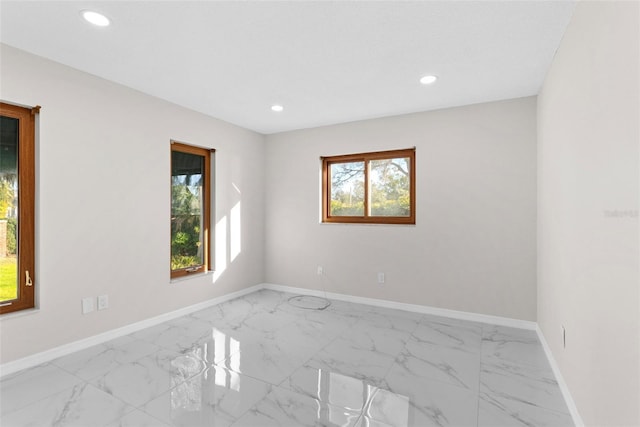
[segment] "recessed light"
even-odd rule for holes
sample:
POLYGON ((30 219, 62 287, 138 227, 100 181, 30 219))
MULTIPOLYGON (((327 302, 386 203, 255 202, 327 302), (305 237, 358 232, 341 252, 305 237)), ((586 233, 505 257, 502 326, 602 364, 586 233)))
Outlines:
POLYGON ((94 11, 87 10, 83 10, 81 13, 82 17, 91 24, 102 27, 110 26, 110 20, 104 15, 94 11))
POLYGON ((428 85, 434 83, 438 78, 437 76, 433 75, 425 75, 420 79, 420 83, 424 85, 428 85))
POLYGON ((278 104, 271 106, 271 110, 275 112, 282 112, 284 109, 285 108, 281 105, 276 105, 278 104))

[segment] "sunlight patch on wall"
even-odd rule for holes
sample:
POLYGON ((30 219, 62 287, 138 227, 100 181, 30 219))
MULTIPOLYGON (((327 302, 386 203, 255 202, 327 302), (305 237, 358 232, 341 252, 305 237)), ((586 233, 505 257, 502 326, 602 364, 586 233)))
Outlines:
POLYGON ((231 210, 230 215, 230 259, 232 263, 239 254, 240 254, 241 250, 241 203, 239 200, 231 210))
POLYGON ((213 277, 213 282, 216 282, 227 268, 227 217, 223 216, 218 222, 215 227, 215 269, 213 277))

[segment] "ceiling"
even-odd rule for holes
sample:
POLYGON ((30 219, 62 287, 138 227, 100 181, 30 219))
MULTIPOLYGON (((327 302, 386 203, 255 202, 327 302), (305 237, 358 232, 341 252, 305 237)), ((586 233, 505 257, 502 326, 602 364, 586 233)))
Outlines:
POLYGON ((266 134, 338 123, 533 95, 537 94, 572 13, 576 1, 521 0, 486 1, 230 1, 0 1, 0 42, 53 60, 223 120, 266 134), (82 19, 79 12, 84 9, 99 11, 111 19, 111 27, 96 28, 82 19), (438 75, 438 81, 430 86, 420 85, 419 78, 426 74, 438 75), (273 103, 285 106, 282 112, 270 111, 273 103))

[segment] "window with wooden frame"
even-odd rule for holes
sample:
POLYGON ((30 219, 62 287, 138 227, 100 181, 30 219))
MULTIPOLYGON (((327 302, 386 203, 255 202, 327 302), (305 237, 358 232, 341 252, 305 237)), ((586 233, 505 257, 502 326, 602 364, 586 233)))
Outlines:
POLYGON ((399 150, 322 157, 322 221, 329 223, 364 223, 387 224, 415 224, 415 148, 399 150))
POLYGON ((36 116, 40 107, 28 108, 8 104, 0 103, 0 314, 14 312, 35 307, 35 278, 34 274, 35 258, 34 246, 35 240, 35 137, 36 116))
POLYGON ((211 200, 211 154, 214 150, 206 149, 172 141, 171 146, 171 256, 170 263, 171 277, 176 278, 211 270, 210 218, 211 200))

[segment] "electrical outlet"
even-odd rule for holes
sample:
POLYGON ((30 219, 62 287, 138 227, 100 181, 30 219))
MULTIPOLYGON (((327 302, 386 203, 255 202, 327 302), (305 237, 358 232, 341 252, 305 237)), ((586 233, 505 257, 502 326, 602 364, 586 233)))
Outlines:
POLYGON ((385 274, 386 273, 380 272, 378 274, 378 283, 381 284, 385 283, 385 274))
POLYGON ((103 310, 108 308, 108 295, 100 295, 102 296, 98 296, 97 302, 97 306, 98 310, 103 310))
POLYGON ((322 266, 318 266, 317 269, 317 275, 323 275, 323 268, 322 266))
POLYGON ((94 298, 90 297, 86 298, 82 298, 82 314, 87 314, 95 310, 94 305, 94 298))

